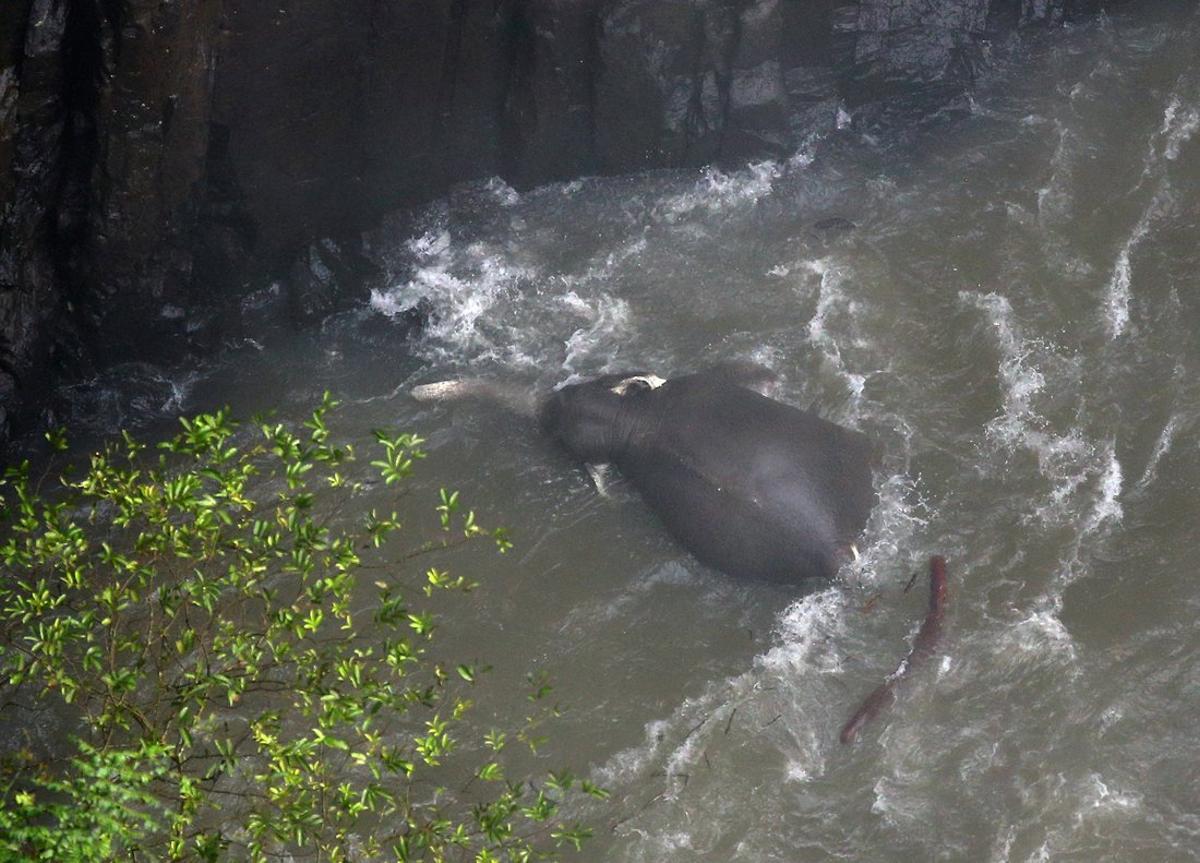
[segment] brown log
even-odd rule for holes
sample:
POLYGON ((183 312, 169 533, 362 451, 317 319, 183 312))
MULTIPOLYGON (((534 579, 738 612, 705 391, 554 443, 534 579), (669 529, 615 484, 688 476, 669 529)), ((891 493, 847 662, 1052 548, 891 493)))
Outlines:
POLYGON ((862 728, 895 701, 895 688, 899 682, 907 677, 917 665, 922 664, 935 654, 942 631, 942 625, 947 598, 947 582, 945 560, 941 555, 934 555, 930 561, 930 600, 929 609, 909 653, 892 674, 866 698, 860 707, 841 730, 840 739, 844 745, 854 741, 862 728))

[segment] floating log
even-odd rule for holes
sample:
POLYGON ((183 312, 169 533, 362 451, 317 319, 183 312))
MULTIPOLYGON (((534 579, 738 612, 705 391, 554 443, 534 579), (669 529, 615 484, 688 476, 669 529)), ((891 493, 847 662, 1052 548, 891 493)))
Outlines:
POLYGON ((852 743, 864 726, 894 702, 896 685, 908 676, 914 667, 925 662, 935 654, 940 638, 947 597, 947 584, 945 560, 942 556, 932 556, 930 562, 930 600, 929 609, 909 653, 892 674, 866 698, 860 707, 841 730, 840 739, 843 744, 852 743))

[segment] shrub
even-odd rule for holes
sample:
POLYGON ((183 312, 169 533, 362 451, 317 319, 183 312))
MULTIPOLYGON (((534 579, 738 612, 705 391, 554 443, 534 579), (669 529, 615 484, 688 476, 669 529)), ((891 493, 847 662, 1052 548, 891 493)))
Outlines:
MULTIPOLYGON (((328 396, 299 431, 263 420, 240 428, 224 410, 183 420, 181 432, 153 452, 127 434, 92 457, 87 469, 42 489, 30 480, 28 463, 6 473, 3 512, 9 524, 0 551, 0 693, 9 728, 18 710, 49 710, 74 733, 50 752, 12 745, 0 765, 0 859, 57 861, 270 859, 519 861, 553 858, 564 845, 578 847, 588 830, 558 820, 565 794, 605 792, 564 772, 535 781, 507 777, 504 748, 511 739, 535 745, 532 729, 550 713, 545 686, 535 680, 535 708, 515 729, 478 734, 465 721, 479 667, 441 662, 431 652, 438 619, 430 607, 435 595, 472 590, 476 584, 435 567, 415 569, 415 556, 482 539, 509 548, 504 531, 484 529, 455 492, 440 492, 436 537, 390 565, 378 550, 402 528, 396 512, 353 517, 350 502, 379 490, 352 476, 353 447, 333 444, 326 422, 335 404, 328 396)), ((387 487, 402 485, 423 453, 417 436, 376 433, 380 456, 370 463, 387 487)))

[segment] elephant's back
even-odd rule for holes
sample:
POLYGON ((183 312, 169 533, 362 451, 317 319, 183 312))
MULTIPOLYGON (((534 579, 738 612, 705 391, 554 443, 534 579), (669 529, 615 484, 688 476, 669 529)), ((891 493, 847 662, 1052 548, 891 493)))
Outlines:
POLYGON ((676 540, 704 563, 734 576, 784 582, 831 577, 836 571, 837 546, 827 513, 818 507, 802 512, 784 512, 777 506, 764 507, 739 493, 739 489, 715 483, 711 478, 666 454, 657 460, 640 459, 636 465, 622 470, 676 540))
POLYGON ((803 571, 805 575, 832 576, 839 550, 861 534, 876 500, 872 479, 872 448, 866 436, 736 385, 684 378, 671 381, 654 394, 662 397, 655 427, 623 469, 672 531, 703 560, 727 571, 778 578, 780 571, 803 571))

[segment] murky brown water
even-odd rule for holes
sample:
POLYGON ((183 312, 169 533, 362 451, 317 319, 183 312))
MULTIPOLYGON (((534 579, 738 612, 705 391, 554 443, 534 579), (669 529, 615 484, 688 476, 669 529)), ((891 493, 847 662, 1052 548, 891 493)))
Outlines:
MULTIPOLYGON (((346 399, 343 426, 355 438, 382 424, 421 431, 432 447, 417 487, 461 486, 478 508, 511 527, 518 547, 507 559, 471 551, 455 565, 486 582, 447 631, 462 651, 494 662, 496 688, 533 667, 550 670, 570 711, 554 732, 547 759, 585 769, 614 792, 611 803, 580 812, 599 827, 584 859, 620 861, 996 860, 1182 860, 1200 857, 1200 590, 1194 557, 1200 522, 1200 20, 1177 3, 996 47, 1002 59, 969 103, 901 136, 851 127, 813 153, 732 172, 587 180, 518 194, 497 182, 427 212, 423 231, 383 239, 396 270, 395 288, 373 300, 385 312, 431 296, 443 317, 412 360, 359 309, 309 336, 264 336, 262 345, 235 346, 219 364, 172 379, 185 410, 225 401, 248 413, 273 403, 299 414, 328 387, 346 399), (405 395, 412 384, 471 372, 544 388, 607 369, 637 367, 684 372, 726 358, 757 359, 782 375, 781 397, 874 435, 885 454, 863 560, 836 586, 804 596, 707 572, 672 545, 634 497, 605 500, 521 421, 486 406, 421 407, 405 395), (924 585, 905 596, 900 587, 932 552, 949 557, 953 591, 943 655, 852 748, 838 744, 838 727, 904 652, 925 605, 924 585), (854 221, 852 232, 821 232, 812 225, 833 215, 854 221)), ((79 393, 98 425, 158 414, 172 391, 143 369, 143 396, 79 393)))

